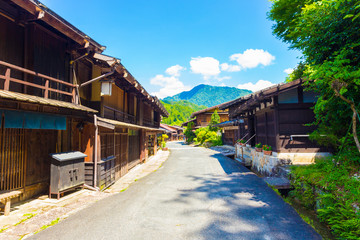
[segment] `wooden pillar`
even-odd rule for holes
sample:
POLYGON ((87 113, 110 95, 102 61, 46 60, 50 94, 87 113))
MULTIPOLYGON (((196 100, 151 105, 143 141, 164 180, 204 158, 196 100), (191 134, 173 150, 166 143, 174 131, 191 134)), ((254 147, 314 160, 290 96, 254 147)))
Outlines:
POLYGON ((156 155, 157 151, 157 135, 155 132, 154 137, 154 155, 156 155))

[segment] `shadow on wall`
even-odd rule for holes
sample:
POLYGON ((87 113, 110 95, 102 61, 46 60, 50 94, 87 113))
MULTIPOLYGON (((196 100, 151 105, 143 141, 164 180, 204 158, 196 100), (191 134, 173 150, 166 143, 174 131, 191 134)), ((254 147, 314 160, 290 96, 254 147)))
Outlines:
POLYGON ((170 201, 164 201, 164 205, 168 202, 180 202, 190 207, 180 213, 192 219, 207 218, 207 225, 200 227, 195 231, 190 234, 189 238, 204 239, 299 239, 321 239, 310 226, 303 222, 292 207, 286 203, 270 188, 261 179, 244 167, 239 165, 232 160, 220 154, 215 154, 210 157, 217 159, 224 170, 225 174, 214 175, 214 174, 201 175, 197 176, 192 175, 186 176, 198 187, 192 188, 179 189, 179 195, 170 201), (189 209, 194 202, 201 200, 201 207, 189 209))

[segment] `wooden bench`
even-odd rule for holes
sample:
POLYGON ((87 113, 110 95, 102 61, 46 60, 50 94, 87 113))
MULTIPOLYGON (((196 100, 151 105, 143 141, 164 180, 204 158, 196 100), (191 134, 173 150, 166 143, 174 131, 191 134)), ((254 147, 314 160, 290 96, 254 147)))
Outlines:
POLYGON ((5 206, 4 211, 4 215, 7 216, 8 216, 10 212, 11 200, 12 199, 20 196, 23 192, 23 190, 14 190, 12 191, 0 192, 0 202, 4 204, 5 206))

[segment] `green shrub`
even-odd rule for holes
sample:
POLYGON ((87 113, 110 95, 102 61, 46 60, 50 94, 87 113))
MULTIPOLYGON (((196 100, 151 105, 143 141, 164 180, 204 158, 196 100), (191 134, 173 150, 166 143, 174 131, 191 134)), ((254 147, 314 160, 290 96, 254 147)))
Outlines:
POLYGON ((202 144, 207 143, 206 146, 215 146, 222 145, 222 142, 221 135, 218 135, 217 131, 214 131, 212 130, 208 127, 202 127, 204 128, 200 128, 195 131, 196 137, 194 140, 197 144, 202 144))
POLYGON ((318 161, 314 164, 306 166, 296 166, 292 167, 292 184, 294 189, 289 195, 299 200, 302 204, 308 208, 315 209, 320 220, 328 224, 333 233, 340 239, 360 239, 360 187, 359 166, 354 159, 348 160, 351 158, 360 158, 356 152, 348 152, 336 157, 340 160, 336 162, 334 158, 330 158, 318 161))
POLYGON ((165 139, 169 138, 168 137, 168 135, 166 134, 162 134, 161 139, 161 147, 164 148, 166 147, 166 144, 165 139))

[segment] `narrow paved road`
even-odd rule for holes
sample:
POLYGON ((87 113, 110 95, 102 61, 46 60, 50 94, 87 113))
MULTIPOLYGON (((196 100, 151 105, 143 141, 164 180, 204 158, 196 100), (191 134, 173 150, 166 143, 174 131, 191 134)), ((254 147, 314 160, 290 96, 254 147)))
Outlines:
POLYGON ((322 238, 300 218, 296 212, 275 193, 258 177, 232 160, 207 149, 186 146, 181 143, 168 143, 171 153, 169 158, 159 170, 131 185, 128 190, 100 201, 63 221, 33 236, 32 239, 142 239, 267 239, 297 239, 305 240, 322 238))

